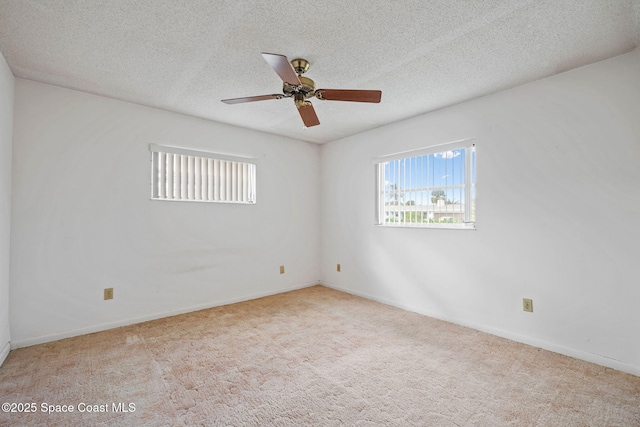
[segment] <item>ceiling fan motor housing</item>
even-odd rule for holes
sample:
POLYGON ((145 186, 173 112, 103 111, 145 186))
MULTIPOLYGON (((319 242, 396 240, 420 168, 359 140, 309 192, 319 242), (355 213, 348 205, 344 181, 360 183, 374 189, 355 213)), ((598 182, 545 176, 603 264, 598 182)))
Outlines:
POLYGON ((301 86, 292 85, 286 82, 283 83, 283 91, 286 96, 293 96, 298 93, 304 95, 304 98, 308 98, 313 96, 316 88, 315 82, 311 79, 303 76, 298 76, 301 83, 301 86))

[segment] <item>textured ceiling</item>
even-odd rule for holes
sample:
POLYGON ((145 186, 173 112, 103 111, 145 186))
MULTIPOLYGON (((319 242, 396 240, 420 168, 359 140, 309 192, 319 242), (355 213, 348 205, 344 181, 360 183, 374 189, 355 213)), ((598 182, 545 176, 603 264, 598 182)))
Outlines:
POLYGON ((634 50, 640 43, 640 0, 364 0, 307 2, 298 0, 247 1, 178 0, 0 0, 0 48, 15 76, 316 143, 332 141, 373 128, 634 50), (281 81, 259 53, 268 52, 309 59, 311 67, 306 76, 312 78, 319 88, 383 90, 381 104, 371 104, 312 100, 321 124, 305 130, 290 98, 234 105, 222 104, 221 99, 281 92, 281 81))

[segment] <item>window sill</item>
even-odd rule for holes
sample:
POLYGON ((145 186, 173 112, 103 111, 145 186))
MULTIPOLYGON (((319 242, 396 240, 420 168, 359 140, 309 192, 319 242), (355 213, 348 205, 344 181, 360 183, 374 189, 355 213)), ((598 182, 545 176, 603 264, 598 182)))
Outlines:
POLYGON ((423 225, 411 225, 389 224, 375 224, 376 227, 385 228, 396 228, 419 229, 435 229, 454 230, 475 231, 476 229, 475 225, 465 226, 456 226, 448 224, 444 224, 440 225, 439 224, 423 225))
POLYGON ((152 197, 148 200, 154 201, 158 201, 163 202, 163 201, 170 202, 186 202, 209 203, 224 204, 245 205, 254 205, 257 203, 255 202, 229 201, 218 200, 186 199, 179 199, 157 198, 152 197))

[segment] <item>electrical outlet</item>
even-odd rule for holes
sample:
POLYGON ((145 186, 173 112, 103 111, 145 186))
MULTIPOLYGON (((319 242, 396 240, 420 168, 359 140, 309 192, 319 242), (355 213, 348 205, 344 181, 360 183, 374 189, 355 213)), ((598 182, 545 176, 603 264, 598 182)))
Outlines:
POLYGON ((337 264, 337 272, 341 272, 341 265, 339 264, 337 264))
POLYGON ((104 300, 109 300, 113 299, 113 288, 105 288, 104 291, 104 300))
POLYGON ((280 265, 280 274, 284 274, 285 272, 285 268, 283 264, 281 267, 280 265))
POLYGON ((533 299, 523 298, 523 310, 527 312, 533 312, 533 304, 532 300, 533 299))

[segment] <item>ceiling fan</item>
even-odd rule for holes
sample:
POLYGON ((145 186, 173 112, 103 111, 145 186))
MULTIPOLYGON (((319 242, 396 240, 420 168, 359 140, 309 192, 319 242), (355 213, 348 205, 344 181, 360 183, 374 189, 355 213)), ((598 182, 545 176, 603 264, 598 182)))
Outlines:
POLYGON ((379 103, 381 99, 381 90, 352 90, 330 89, 316 89, 315 82, 309 78, 302 76, 311 66, 307 60, 299 58, 289 61, 286 56, 272 53, 262 53, 263 57, 283 81, 283 93, 239 98, 227 99, 221 101, 227 104, 235 104, 273 99, 292 98, 305 126, 312 127, 320 124, 312 104, 306 99, 314 97, 318 99, 325 100, 359 102, 379 103))

